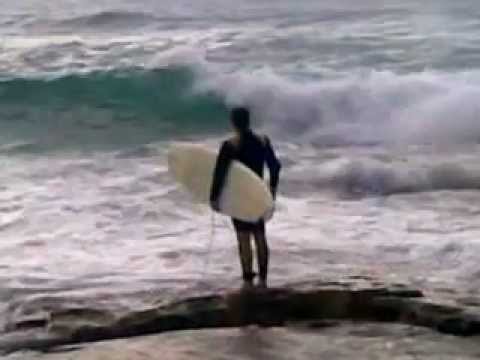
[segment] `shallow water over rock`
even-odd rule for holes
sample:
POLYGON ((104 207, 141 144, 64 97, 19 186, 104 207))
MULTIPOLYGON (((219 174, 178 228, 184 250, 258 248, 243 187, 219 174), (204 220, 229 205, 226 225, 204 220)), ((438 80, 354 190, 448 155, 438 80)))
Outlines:
POLYGON ((427 329, 403 325, 340 323, 334 326, 318 329, 304 327, 286 328, 267 328, 249 327, 238 329, 223 329, 174 332, 166 334, 111 341, 60 349, 58 353, 41 354, 31 353, 21 353, 9 356, 8 360, 151 360, 157 359, 168 360, 188 360, 199 359, 222 360, 226 359, 237 360, 251 360, 255 359, 270 360, 300 360, 326 358, 333 360, 338 359, 380 359, 403 360, 477 359, 480 355, 480 345, 477 339, 462 339, 433 332, 427 329))

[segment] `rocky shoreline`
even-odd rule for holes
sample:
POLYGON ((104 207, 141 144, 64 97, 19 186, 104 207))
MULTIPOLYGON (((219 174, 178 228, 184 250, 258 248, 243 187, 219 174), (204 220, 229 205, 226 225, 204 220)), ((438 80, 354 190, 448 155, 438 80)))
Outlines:
POLYGON ((287 285, 262 291, 217 293, 193 296, 172 302, 161 302, 148 308, 123 314, 116 314, 107 310, 82 307, 65 304, 24 313, 10 320, 5 330, 0 336, 0 347, 2 354, 30 350, 47 352, 61 346, 135 337, 177 331, 222 328, 237 328, 253 325, 264 327, 291 327, 300 324, 312 329, 328 327, 343 321, 350 321, 362 323, 392 323, 418 326, 431 329, 439 333, 461 336, 471 336, 480 335, 480 312, 470 309, 436 303, 423 295, 421 291, 402 285, 389 285, 353 277, 349 280, 333 281, 311 281, 287 285))

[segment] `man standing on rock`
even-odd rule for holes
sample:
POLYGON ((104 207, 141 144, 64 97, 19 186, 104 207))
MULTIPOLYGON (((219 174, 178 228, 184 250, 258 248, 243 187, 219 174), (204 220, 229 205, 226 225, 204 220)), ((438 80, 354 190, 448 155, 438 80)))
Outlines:
MULTIPOLYGON (((264 164, 268 166, 270 173, 270 187, 274 200, 276 195, 281 165, 275 154, 268 138, 254 133, 250 127, 250 115, 249 110, 242 108, 234 108, 231 112, 231 121, 235 134, 232 138, 227 140, 222 143, 215 169, 210 198, 211 206, 215 211, 219 211, 219 199, 231 161, 236 160, 242 163, 263 178, 264 164)), ((259 287, 265 288, 267 284, 269 253, 265 230, 265 223, 263 219, 255 223, 246 222, 236 219, 232 219, 238 240, 239 254, 242 268, 244 288, 252 288, 255 275, 253 271, 253 260, 251 240, 252 235, 256 246, 259 271, 259 287)))

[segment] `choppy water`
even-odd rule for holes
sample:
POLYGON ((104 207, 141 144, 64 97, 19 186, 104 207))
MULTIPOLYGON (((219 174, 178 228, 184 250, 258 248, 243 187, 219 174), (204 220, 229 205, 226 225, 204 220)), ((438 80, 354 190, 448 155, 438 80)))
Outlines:
POLYGON ((29 0, 5 5, 0 16, 0 245, 0 297, 10 316, 45 297, 91 302, 99 306, 135 306, 168 293, 174 294, 190 287, 230 283, 239 276, 235 242, 227 219, 215 218, 215 237, 210 251, 211 221, 208 209, 192 204, 166 173, 165 152, 171 140, 195 139, 215 148, 228 129, 228 106, 240 104, 252 107, 256 126, 272 137, 284 164, 278 213, 270 226, 273 281, 344 274, 369 274, 415 284, 440 296, 478 297, 480 266, 480 195, 479 138, 480 53, 476 45, 480 31, 480 5, 473 1, 297 1, 167 1, 97 1, 87 4, 79 0, 48 1, 29 0))

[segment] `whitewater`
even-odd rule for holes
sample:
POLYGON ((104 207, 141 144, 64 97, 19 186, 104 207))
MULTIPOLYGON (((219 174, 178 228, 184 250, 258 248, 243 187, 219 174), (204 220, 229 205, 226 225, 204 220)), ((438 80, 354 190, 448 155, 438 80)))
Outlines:
POLYGON ((166 297, 201 289, 215 289, 240 282, 234 234, 228 219, 217 216, 212 223, 210 210, 194 203, 167 173, 166 154, 170 142, 182 140, 201 142, 214 150, 229 132, 228 109, 239 104, 251 108, 256 129, 269 135, 284 163, 277 212, 269 227, 272 284, 320 277, 375 276, 394 282, 407 283, 448 302, 467 303, 479 298, 480 252, 480 142, 480 52, 478 46, 480 4, 474 1, 332 1, 253 1, 136 1, 109 0, 88 4, 77 0, 29 1, 6 4, 0 19, 0 325, 6 325, 16 317, 39 311, 54 303, 85 304, 108 309, 137 308, 166 297))

